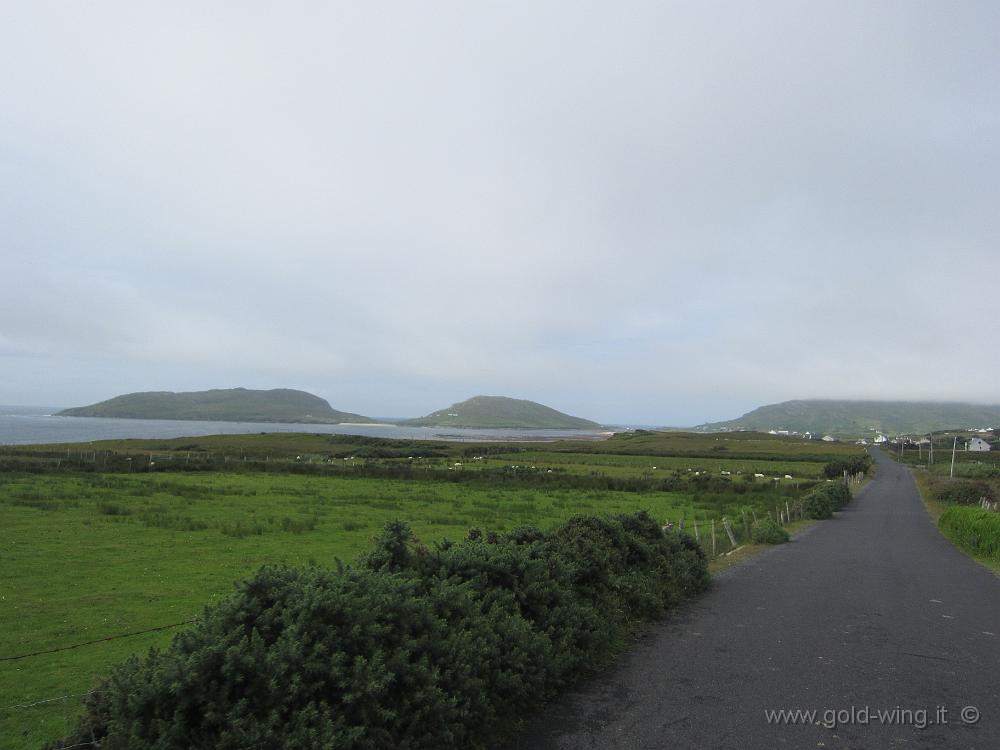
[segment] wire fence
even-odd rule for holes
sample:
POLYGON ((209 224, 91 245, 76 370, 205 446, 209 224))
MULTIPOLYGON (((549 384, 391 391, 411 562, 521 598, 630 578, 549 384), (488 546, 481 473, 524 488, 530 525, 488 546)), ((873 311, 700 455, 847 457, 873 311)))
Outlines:
MULTIPOLYGON (((737 515, 705 519, 688 519, 681 517, 675 522, 668 520, 662 529, 683 531, 694 537, 709 558, 714 559, 729 555, 747 545, 755 543, 753 531, 762 519, 769 519, 783 528, 795 522, 809 518, 802 497, 788 499, 768 510, 762 511, 758 508, 747 507, 737 515)), ((845 473, 843 481, 851 488, 857 488, 865 481, 866 473, 851 474, 845 473)))
MULTIPOLYGON (((100 693, 98 689, 88 691, 72 693, 15 704, 0 707, 0 723, 15 728, 22 737, 42 733, 35 718, 39 714, 31 709, 40 709, 44 712, 50 711, 52 704, 62 704, 63 736, 68 734, 72 724, 80 713, 84 702, 87 697, 100 693)), ((12 662, 103 644, 109 642, 163 631, 195 623, 196 618, 136 631, 128 632, 59 647, 0 657, 0 662, 12 662)), ((98 748, 101 743, 97 740, 54 748, 52 750, 66 750, 85 747, 98 748)), ((41 742, 48 738, 40 738, 41 742)))
POLYGON ((60 647, 10 656, 0 656, 0 662, 15 661, 37 656, 71 650, 87 646, 130 637, 156 632, 194 623, 195 619, 188 620, 138 631, 115 635, 60 647))

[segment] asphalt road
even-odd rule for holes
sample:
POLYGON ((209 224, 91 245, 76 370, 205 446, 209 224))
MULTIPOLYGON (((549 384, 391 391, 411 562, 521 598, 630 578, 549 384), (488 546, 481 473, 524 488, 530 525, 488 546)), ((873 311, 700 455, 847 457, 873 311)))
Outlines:
POLYGON ((599 748, 864 748, 1000 748, 1000 578, 958 551, 941 536, 923 507, 908 471, 876 452, 877 476, 843 512, 804 531, 790 543, 768 550, 721 574, 709 593, 643 633, 634 649, 572 693, 539 710, 508 746, 512 750, 599 748), (777 724, 767 720, 767 710, 816 710, 815 724, 777 724))

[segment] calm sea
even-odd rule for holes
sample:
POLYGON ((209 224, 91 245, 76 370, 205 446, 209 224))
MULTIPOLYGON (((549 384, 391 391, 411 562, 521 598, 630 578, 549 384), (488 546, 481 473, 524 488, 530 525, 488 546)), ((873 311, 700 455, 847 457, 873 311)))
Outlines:
POLYGON ((607 432, 572 430, 464 429, 456 428, 406 427, 391 425, 317 425, 269 423, 119 419, 51 416, 63 407, 0 406, 0 445, 70 443, 112 439, 141 438, 166 438, 223 434, 245 434, 267 432, 298 432, 428 440, 479 441, 541 441, 565 438, 580 439, 600 439, 607 436, 607 432))

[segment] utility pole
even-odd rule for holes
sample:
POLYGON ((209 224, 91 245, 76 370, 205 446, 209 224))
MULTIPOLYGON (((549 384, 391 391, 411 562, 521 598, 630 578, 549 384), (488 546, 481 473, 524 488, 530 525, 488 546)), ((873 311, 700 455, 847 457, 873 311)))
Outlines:
POLYGON ((950 478, 953 478, 954 474, 955 453, 957 445, 957 436, 955 436, 953 443, 953 449, 951 463, 950 478))
POLYGON ((929 450, 929 464, 933 465, 933 458, 934 436, 932 432, 929 436, 930 441, 929 450))

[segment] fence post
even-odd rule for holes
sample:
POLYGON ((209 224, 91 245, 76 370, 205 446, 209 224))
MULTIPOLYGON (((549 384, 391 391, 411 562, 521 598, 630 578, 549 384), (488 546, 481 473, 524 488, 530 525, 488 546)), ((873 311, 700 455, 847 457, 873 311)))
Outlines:
POLYGON ((724 517, 722 520, 723 525, 731 543, 732 548, 735 548, 737 545, 736 539, 730 523, 728 519, 724 517))
POLYGON ((716 520, 712 519, 711 524, 712 548, 712 555, 713 559, 716 555, 717 547, 716 540, 715 525, 715 521, 716 520))

